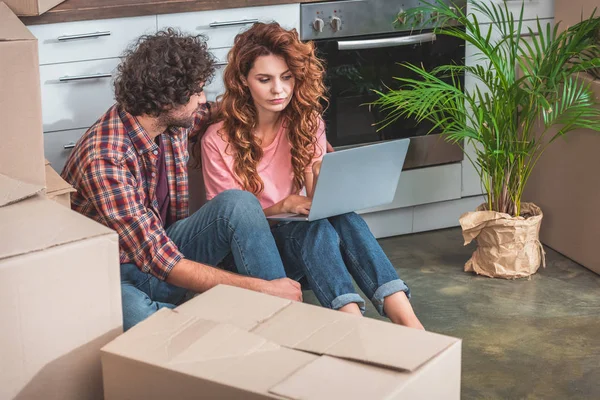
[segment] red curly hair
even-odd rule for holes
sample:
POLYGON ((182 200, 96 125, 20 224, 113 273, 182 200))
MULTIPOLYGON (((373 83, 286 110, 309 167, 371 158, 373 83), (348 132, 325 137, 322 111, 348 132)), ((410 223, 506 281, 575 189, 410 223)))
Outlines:
POLYGON ((324 70, 323 63, 316 57, 313 43, 301 43, 296 29, 286 30, 276 23, 256 23, 248 30, 236 36, 233 47, 228 54, 228 64, 224 72, 225 92, 221 99, 217 121, 223 121, 223 127, 220 133, 228 143, 228 150, 233 150, 234 162, 234 171, 243 189, 259 195, 265 187, 257 171, 258 164, 263 155, 262 149, 253 132, 257 123, 257 112, 248 87, 243 82, 259 56, 274 55, 283 57, 295 79, 295 84, 292 99, 288 105, 282 112, 283 122, 288 129, 288 136, 291 146, 291 154, 294 173, 294 186, 299 192, 305 185, 304 171, 317 152, 317 133, 323 109, 320 99, 325 99, 325 87, 323 82, 324 70))

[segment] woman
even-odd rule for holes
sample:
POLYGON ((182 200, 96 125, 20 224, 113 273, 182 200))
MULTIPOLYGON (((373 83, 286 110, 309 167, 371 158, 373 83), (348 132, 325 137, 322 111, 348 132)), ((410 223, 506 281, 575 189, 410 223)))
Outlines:
MULTIPOLYGON (((316 56, 312 43, 302 44, 295 30, 286 31, 277 24, 257 23, 247 31, 238 35, 228 57, 228 65, 224 71, 225 92, 220 103, 218 122, 208 128, 201 141, 202 167, 208 200, 227 189, 242 189, 254 193, 261 203, 266 216, 289 212, 308 214, 321 160, 326 150, 325 126, 321 117, 323 110, 319 100, 324 96, 323 66, 316 56)), ((364 301, 356 292, 352 283, 352 276, 382 315, 388 316, 393 322, 416 328, 423 329, 408 300, 409 290, 402 281, 361 217, 353 213, 311 222, 280 222, 271 228, 288 274, 293 279, 307 278, 311 288, 323 306, 359 315, 364 311, 364 301)))

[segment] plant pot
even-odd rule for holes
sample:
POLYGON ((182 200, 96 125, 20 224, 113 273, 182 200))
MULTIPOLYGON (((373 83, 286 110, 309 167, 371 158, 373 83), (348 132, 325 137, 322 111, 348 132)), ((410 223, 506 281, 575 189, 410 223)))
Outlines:
POLYGON ((515 279, 529 276, 535 273, 542 264, 545 268, 545 252, 539 238, 539 233, 543 214, 540 208, 532 203, 522 203, 522 216, 516 217, 507 214, 487 210, 487 204, 482 204, 473 212, 467 212, 460 217, 460 223, 463 230, 463 237, 466 245, 475 239, 477 243, 477 248, 465 265, 464 271, 495 278, 515 279))

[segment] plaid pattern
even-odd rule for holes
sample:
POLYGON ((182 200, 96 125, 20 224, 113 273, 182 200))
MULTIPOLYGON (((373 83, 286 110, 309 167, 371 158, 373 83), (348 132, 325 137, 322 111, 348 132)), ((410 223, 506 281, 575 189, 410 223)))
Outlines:
MULTIPOLYGON (((165 280, 175 264, 183 258, 177 247, 167 236, 161 220, 156 197, 157 177, 158 146, 132 115, 114 105, 81 137, 68 160, 62 173, 63 178, 78 190, 71 196, 72 208, 78 212, 118 232, 119 237, 120 263, 134 263, 144 272, 165 280)), ((170 221, 175 222, 188 216, 188 186, 187 165, 188 157, 187 144, 189 129, 171 129, 167 135, 161 135, 164 147, 170 199, 170 221)), ((204 108, 196 117, 194 129, 200 128, 208 113, 208 108, 204 108)))

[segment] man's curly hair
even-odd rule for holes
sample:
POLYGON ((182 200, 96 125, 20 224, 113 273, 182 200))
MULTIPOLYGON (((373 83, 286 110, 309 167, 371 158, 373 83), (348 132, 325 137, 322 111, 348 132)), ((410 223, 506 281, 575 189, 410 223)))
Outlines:
POLYGON ((156 117, 173 108, 188 103, 192 95, 202 92, 204 84, 209 82, 215 71, 215 60, 208 50, 205 37, 201 35, 195 36, 186 35, 176 30, 170 28, 152 35, 141 36, 134 45, 125 52, 123 62, 119 65, 114 83, 115 89, 115 96, 117 103, 132 115, 137 116, 144 114, 156 117))

